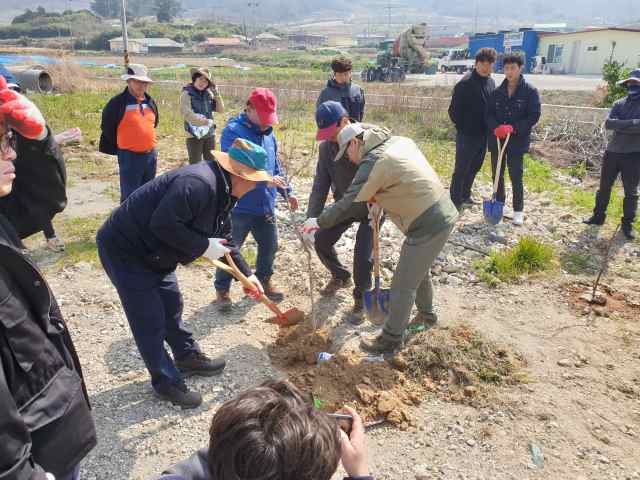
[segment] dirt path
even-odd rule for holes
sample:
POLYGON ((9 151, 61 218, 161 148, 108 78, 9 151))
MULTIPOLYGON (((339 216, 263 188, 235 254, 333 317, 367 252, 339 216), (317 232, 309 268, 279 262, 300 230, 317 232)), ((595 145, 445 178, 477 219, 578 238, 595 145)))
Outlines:
MULTIPOLYGON (((466 323, 490 340, 507 345, 526 359, 525 382, 517 386, 499 388, 490 406, 475 408, 428 395, 414 411, 416 426, 404 431, 384 425, 370 433, 371 468, 378 479, 425 478, 446 479, 640 479, 640 367, 638 310, 631 308, 627 317, 587 315, 574 307, 566 286, 590 277, 575 277, 560 273, 490 289, 476 279, 471 265, 480 255, 459 246, 448 245, 434 269, 441 324, 446 327, 466 323), (544 467, 534 467, 530 451, 531 442, 543 452, 544 467)), ((148 478, 206 444, 208 423, 214 411, 223 402, 268 377, 283 375, 271 365, 268 350, 277 338, 278 327, 264 322, 270 315, 263 307, 243 298, 237 285, 231 293, 238 302, 231 315, 219 315, 213 303, 212 270, 199 263, 177 271, 185 302, 184 318, 207 354, 224 355, 229 364, 223 376, 187 381, 205 397, 203 407, 186 412, 155 400, 114 289, 99 266, 84 262, 57 270, 47 266, 47 276, 65 314, 77 346, 92 399, 100 443, 82 466, 84 479, 148 478)), ((481 248, 502 247, 526 233, 542 236, 559 247, 579 240, 597 250, 601 237, 576 225, 576 218, 561 220, 562 212, 551 212, 555 222, 547 221, 549 206, 543 197, 529 195, 530 215, 524 230, 505 225, 493 230, 483 226, 479 207, 465 214, 453 239, 481 248)), ((281 248, 277 260, 277 280, 289 294, 285 303, 308 310, 305 274, 296 239, 285 217, 281 217, 281 248)), ((90 179, 77 179, 69 191, 70 208, 63 214, 68 217, 83 217, 106 211, 115 203, 106 183, 90 179)), ((356 347, 359 335, 373 328, 345 326, 341 321, 352 306, 348 291, 320 301, 317 309, 331 327, 342 352, 356 347)), ((606 282, 635 302, 639 295, 638 244, 621 244, 606 282)), ((398 254, 399 235, 391 225, 385 225, 383 244, 387 277, 398 254)), ((351 231, 338 246, 338 252, 349 253, 354 236, 351 231)), ((296 185, 304 198, 311 182, 307 180, 296 185)), ((316 259, 314 269, 323 282, 327 276, 316 259)))

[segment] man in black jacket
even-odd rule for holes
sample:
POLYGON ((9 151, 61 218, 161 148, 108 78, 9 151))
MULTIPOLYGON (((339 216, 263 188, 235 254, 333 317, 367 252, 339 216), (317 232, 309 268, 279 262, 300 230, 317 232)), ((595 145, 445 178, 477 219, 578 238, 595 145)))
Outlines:
POLYGON ((501 165, 497 196, 497 201, 505 202, 505 192, 504 179, 505 163, 509 171, 513 194, 513 225, 522 225, 524 221, 524 195, 523 176, 524 170, 523 157, 529 150, 532 129, 537 123, 541 115, 541 104, 538 90, 524 79, 522 72, 524 60, 520 54, 506 54, 502 59, 504 72, 506 77, 502 84, 493 92, 488 107, 488 130, 495 135, 490 135, 489 144, 492 161, 492 171, 495 179, 497 166, 498 152, 496 137, 506 141, 507 134, 511 133, 504 160, 501 165))
POLYGON ((238 138, 227 153, 214 152, 216 161, 206 161, 173 170, 145 184, 128 197, 126 201, 114 210, 96 235, 100 258, 107 274, 117 290, 139 351, 151 376, 152 385, 158 397, 186 408, 195 408, 202 403, 201 394, 187 390, 182 375, 212 375, 222 372, 225 366, 224 359, 209 359, 203 354, 182 320, 183 303, 175 272, 178 264, 186 265, 203 256, 213 261, 230 253, 234 261, 256 287, 247 294, 257 298, 265 291, 232 242, 230 212, 237 200, 254 188, 258 181, 273 181, 265 170, 267 154, 264 148, 238 138), (175 361, 171 359, 164 346, 165 341, 170 345, 175 361))
MULTIPOLYGON (((335 295, 337 290, 351 286, 351 273, 341 262, 334 247, 341 237, 355 222, 359 222, 354 251, 353 266, 353 274, 355 285, 353 290, 354 306, 349 321, 355 325, 363 322, 363 293, 371 288, 371 275, 372 269, 371 254, 373 246, 373 232, 369 223, 366 203, 359 206, 359 215, 328 229, 320 229, 315 235, 315 248, 319 258, 323 264, 331 273, 331 279, 321 292, 325 296, 335 295)), ((318 107, 316 113, 316 121, 318 128, 317 139, 322 141, 319 147, 319 155, 313 184, 308 203, 307 218, 316 218, 323 212, 329 192, 332 191, 334 200, 338 201, 344 194, 352 182, 358 167, 349 161, 346 155, 336 159, 339 149, 337 142, 337 135, 342 127, 350 123, 348 112, 338 101, 326 101, 318 107)))
POLYGON ((365 98, 363 89, 352 81, 352 63, 351 59, 343 55, 339 55, 332 60, 331 66, 333 78, 329 79, 326 86, 321 92, 317 100, 316 107, 327 101, 336 101, 342 104, 347 111, 351 120, 357 122, 361 122, 364 116, 365 102, 365 98))
MULTIPOLYGON (((4 480, 45 480, 52 475, 59 480, 74 480, 79 478, 79 464, 96 444, 95 428, 78 358, 66 325, 51 290, 35 263, 22 253, 24 247, 13 225, 19 225, 23 231, 36 230, 40 227, 35 217, 23 215, 21 208, 30 201, 29 195, 23 197, 20 191, 11 191, 16 177, 13 163, 16 157, 12 135, 17 134, 41 145, 37 148, 45 150, 51 135, 36 107, 22 96, 4 96, 5 79, 0 76, 0 195, 3 199, 3 208, 0 215, 0 477, 4 480)), ((58 199, 44 195, 50 188, 48 177, 35 175, 30 182, 32 190, 43 192, 40 208, 55 210, 58 199)), ((46 170, 51 159, 45 155, 41 158, 29 157, 19 161, 38 163, 46 170)))
POLYGON ((623 232, 627 239, 632 240, 636 238, 633 229, 638 203, 638 189, 640 182, 640 69, 635 69, 628 78, 619 82, 628 90, 628 95, 615 103, 612 108, 605 123, 605 127, 613 132, 606 149, 602 163, 600 183, 592 216, 583 222, 592 225, 600 225, 604 223, 613 185, 618 175, 621 175, 624 192, 622 226, 623 232))
POLYGON ((450 187, 450 198, 459 211, 464 204, 472 204, 471 191, 476 176, 483 164, 487 148, 487 127, 486 120, 488 100, 495 89, 495 83, 491 75, 496 59, 496 51, 492 48, 483 48, 478 51, 475 60, 475 68, 461 79, 455 86, 448 113, 457 130, 456 139, 456 159, 450 187))
POLYGON ((136 189, 156 176, 157 154, 155 147, 157 142, 155 130, 159 122, 159 113, 156 103, 146 91, 152 81, 148 76, 146 66, 139 64, 130 64, 122 77, 127 83, 127 88, 120 94, 112 98, 102 111, 101 136, 99 146, 99 151, 110 155, 117 155, 120 175, 121 204, 136 189))

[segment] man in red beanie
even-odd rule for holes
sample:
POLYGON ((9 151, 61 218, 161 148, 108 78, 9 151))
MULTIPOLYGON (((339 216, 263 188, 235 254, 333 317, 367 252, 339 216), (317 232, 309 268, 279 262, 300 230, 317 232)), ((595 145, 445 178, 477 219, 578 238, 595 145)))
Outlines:
MULTIPOLYGON (((275 209, 277 192, 287 199, 293 211, 298 208, 298 202, 288 184, 286 190, 271 186, 265 182, 259 182, 255 189, 239 200, 232 213, 232 234, 234 243, 239 249, 251 232, 258 246, 255 274, 263 285, 266 296, 275 301, 281 301, 284 295, 277 289, 271 280, 278 242, 275 209)), ((223 131, 221 139, 221 150, 226 152, 237 138, 248 140, 265 148, 268 157, 266 168, 267 173, 286 184, 283 177, 285 173, 279 160, 277 142, 272 126, 278 123, 276 98, 271 90, 264 88, 256 88, 251 92, 244 112, 229 121, 223 131)), ((232 277, 227 273, 219 269, 216 274, 215 285, 218 306, 224 311, 228 311, 232 305, 229 293, 232 277)))

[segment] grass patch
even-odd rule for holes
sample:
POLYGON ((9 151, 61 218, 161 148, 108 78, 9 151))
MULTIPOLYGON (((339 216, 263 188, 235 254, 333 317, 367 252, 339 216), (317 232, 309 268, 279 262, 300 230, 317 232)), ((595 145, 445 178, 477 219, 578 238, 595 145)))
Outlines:
MULTIPOLYGON (((524 274, 528 274, 540 272, 548 270, 553 267, 555 257, 553 248, 532 237, 522 237, 514 247, 501 251, 492 251, 488 259, 483 261, 479 265, 481 278, 488 279, 494 277, 502 281, 512 281, 524 274)), ((494 279, 491 283, 495 283, 494 279)))
POLYGON ((54 268, 61 268, 81 262, 86 262, 94 264, 99 264, 98 254, 95 239, 96 233, 103 223, 108 214, 87 217, 66 219, 58 226, 57 231, 58 235, 65 240, 66 248, 64 253, 58 261, 54 264, 54 268))

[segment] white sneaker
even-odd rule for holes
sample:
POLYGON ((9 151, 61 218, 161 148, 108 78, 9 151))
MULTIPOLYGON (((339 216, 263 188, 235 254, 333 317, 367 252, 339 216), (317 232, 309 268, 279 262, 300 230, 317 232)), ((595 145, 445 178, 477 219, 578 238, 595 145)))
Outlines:
POLYGON ((524 221, 524 216, 523 212, 517 212, 513 211, 513 216, 512 223, 515 225, 519 225, 517 226, 523 225, 524 221))

